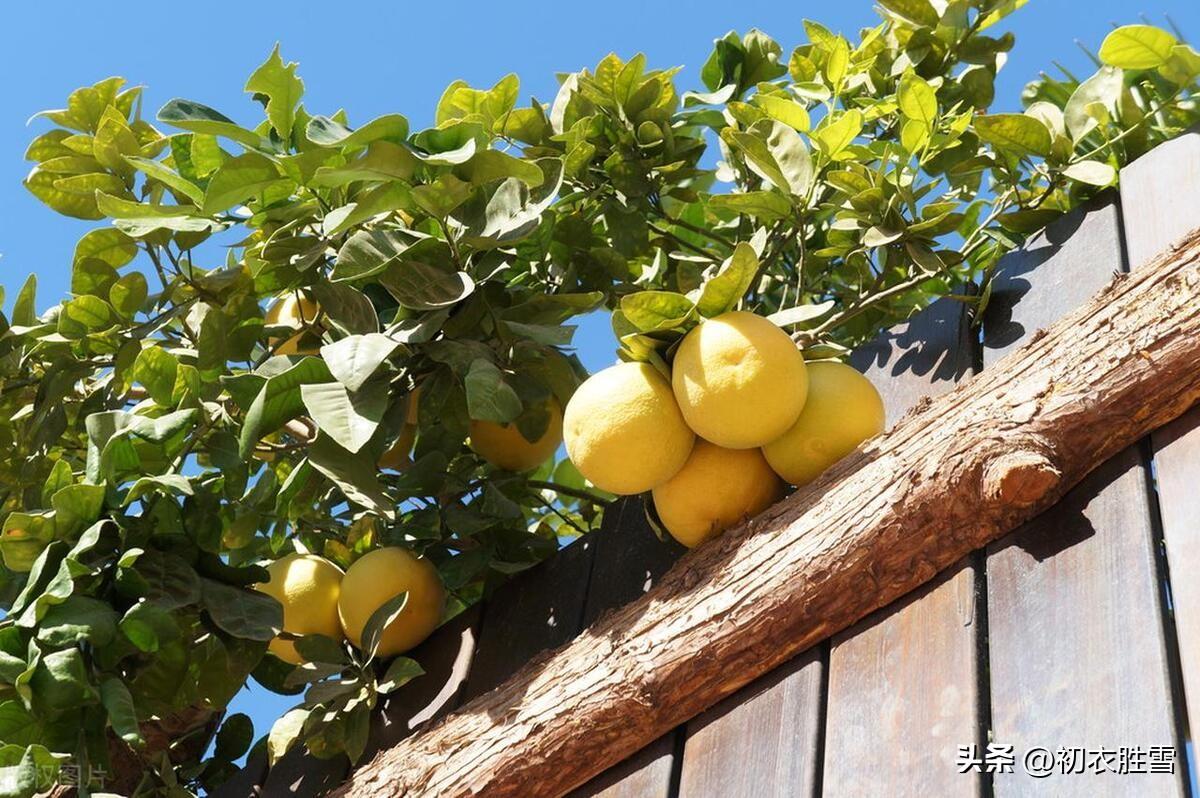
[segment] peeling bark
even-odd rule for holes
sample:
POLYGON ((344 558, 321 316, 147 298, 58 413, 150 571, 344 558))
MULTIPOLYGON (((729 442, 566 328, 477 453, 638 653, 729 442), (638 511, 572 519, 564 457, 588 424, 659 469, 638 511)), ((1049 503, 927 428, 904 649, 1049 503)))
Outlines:
POLYGON ((1183 413, 1200 399, 1200 237, 1199 230, 1136 274, 1119 276, 1093 300, 996 365, 948 394, 918 407, 889 433, 869 443, 814 482, 742 526, 685 555, 647 595, 598 621, 570 644, 525 666, 514 677, 423 732, 403 741, 358 770, 336 794, 348 796, 546 796, 563 794, 815 643, 914 589, 970 552, 998 538, 1045 509, 1106 459, 1183 413))

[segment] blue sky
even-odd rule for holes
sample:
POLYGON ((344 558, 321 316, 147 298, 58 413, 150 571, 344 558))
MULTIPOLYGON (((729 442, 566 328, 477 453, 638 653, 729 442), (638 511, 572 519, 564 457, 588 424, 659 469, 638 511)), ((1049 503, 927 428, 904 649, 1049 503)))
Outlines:
MULTIPOLYGON (((113 2, 44 6, 37 2, 6 3, 0 29, 0 280, 11 297, 29 272, 39 274, 39 307, 58 301, 68 289, 70 257, 78 237, 97 223, 65 219, 42 206, 19 183, 30 167, 22 158, 25 146, 48 122, 27 120, 39 110, 61 107, 70 90, 114 74, 144 86, 147 117, 173 96, 201 101, 242 122, 258 122, 262 111, 241 91, 246 78, 279 41, 285 59, 297 61, 306 84, 306 107, 316 114, 346 108, 355 125, 387 112, 401 112, 419 129, 430 124, 436 102, 447 83, 461 78, 476 86, 489 85, 511 71, 521 77, 522 99, 553 100, 557 73, 593 65, 611 50, 626 57, 644 51, 653 67, 684 66, 680 87, 698 88, 698 72, 715 39, 731 29, 761 28, 780 41, 786 54, 802 37, 801 20, 808 16, 848 35, 877 20, 868 0, 810 3, 767 1, 664 3, 618 0, 603 3, 513 2, 501 4, 366 2, 207 5, 113 2)), ((1074 40, 1096 47, 1113 25, 1139 21, 1139 13, 1157 25, 1169 14, 1193 43, 1200 40, 1200 3, 1190 0, 1033 0, 1000 28, 1014 31, 1018 42, 998 80, 996 110, 1017 109, 1021 86, 1056 59, 1081 77, 1093 68, 1074 40)), ((576 338, 585 364, 593 370, 613 362, 613 347, 603 316, 585 319, 576 338)), ((250 713, 260 735, 292 701, 256 687, 236 700, 234 709, 250 713)))

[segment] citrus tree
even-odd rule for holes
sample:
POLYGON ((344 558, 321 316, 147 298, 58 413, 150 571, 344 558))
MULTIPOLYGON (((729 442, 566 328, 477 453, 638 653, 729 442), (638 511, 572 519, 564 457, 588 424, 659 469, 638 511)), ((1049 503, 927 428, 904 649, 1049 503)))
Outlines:
POLYGON ((345 570, 374 550, 400 548, 435 566, 449 618, 593 525, 610 497, 553 456, 564 407, 585 373, 571 350, 573 316, 608 308, 623 358, 662 367, 691 326, 737 307, 753 311, 788 329, 809 360, 835 357, 941 296, 982 305, 996 260, 1056 217, 1115 182, 1119 166, 1195 122, 1200 56, 1170 33, 1143 24, 1118 28, 1102 43, 1098 72, 1084 80, 1043 76, 1026 89, 1023 113, 990 113, 995 76, 1014 40, 991 26, 1020 3, 1009 0, 881 0, 881 23, 850 38, 806 21, 806 42, 789 52, 759 30, 718 39, 695 91, 679 91, 675 71, 613 56, 564 78, 553 102, 521 102, 515 75, 482 90, 456 81, 444 91, 430 128, 414 132, 398 113, 363 122, 306 108, 296 66, 274 51, 245 84, 264 116, 246 126, 198 101, 174 99, 148 119, 138 90, 113 77, 74 92, 28 149, 27 189, 59 214, 105 222, 79 239, 71 264, 71 296, 40 306, 31 276, 0 321, 0 592, 7 615, 0 624, 0 793, 25 796, 49 786, 61 766, 105 766, 123 792, 184 794, 221 783, 256 737, 246 717, 223 711, 248 678, 299 702, 264 738, 273 759, 301 740, 317 756, 361 756, 376 699, 421 673, 417 661, 381 654, 380 640, 409 598, 402 591, 370 613, 352 647, 323 633, 287 633, 279 600, 261 589, 269 565, 292 555, 315 554, 345 570), (266 652, 282 632, 295 657, 266 652))

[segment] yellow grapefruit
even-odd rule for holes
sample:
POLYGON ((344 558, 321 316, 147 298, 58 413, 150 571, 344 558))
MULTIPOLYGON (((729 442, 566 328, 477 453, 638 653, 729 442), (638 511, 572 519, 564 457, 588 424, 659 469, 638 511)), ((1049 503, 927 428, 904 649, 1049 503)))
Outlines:
POLYGON ((299 331, 294 335, 289 337, 281 342, 277 339, 271 339, 270 343, 276 355, 301 354, 316 354, 320 348, 311 340, 305 340, 308 328, 316 319, 320 311, 320 305, 303 293, 291 292, 277 299, 268 309, 265 316, 265 324, 269 326, 286 326, 299 331))
MULTIPOLYGON (((258 590, 276 599, 283 607, 283 631, 297 635, 320 634, 339 642, 343 637, 338 615, 338 601, 343 572, 332 562, 316 555, 293 553, 272 562, 266 569, 270 576, 269 581, 255 585, 258 590)), ((294 664, 303 663, 303 658, 295 648, 293 641, 276 637, 269 645, 269 650, 281 659, 294 664)))
POLYGON ((445 590, 435 567, 426 558, 419 558, 404 548, 390 547, 370 551, 351 565, 343 579, 337 610, 346 636, 354 646, 361 648, 364 629, 372 614, 400 592, 408 592, 407 602, 401 613, 382 633, 378 650, 379 656, 388 657, 407 651, 425 639, 440 624, 445 602, 445 590))
POLYGON ((635 494, 649 490, 671 478, 683 466, 692 448, 695 436, 684 420, 668 382, 654 367, 646 363, 620 363, 592 375, 577 390, 568 404, 564 419, 564 436, 569 457, 582 475, 603 490, 618 494, 635 494))
POLYGON ((803 485, 813 480, 830 466, 857 448, 859 444, 883 431, 885 424, 884 404, 878 392, 868 379, 850 366, 835 361, 809 363, 809 391, 807 401, 796 423, 779 438, 763 447, 764 454, 773 469, 785 480, 796 485, 803 485))
POLYGON ((759 449, 727 449, 701 439, 697 441, 684 467, 671 479, 653 490, 653 497, 658 516, 669 533, 684 546, 693 547, 746 518, 754 516, 782 497, 784 485, 768 465, 759 449))
POLYGON ((762 446, 785 432, 795 421, 804 405, 807 389, 805 364, 799 349, 785 332, 767 319, 749 312, 735 311, 705 321, 687 334, 674 358, 672 380, 675 397, 688 424, 700 437, 727 448, 744 449, 762 446))
POLYGON ((509 471, 522 472, 536 468, 554 454, 563 438, 563 419, 558 400, 552 399, 548 402, 549 424, 539 439, 531 442, 526 439, 515 423, 503 424, 487 421, 471 420, 469 426, 470 448, 491 464, 509 471))

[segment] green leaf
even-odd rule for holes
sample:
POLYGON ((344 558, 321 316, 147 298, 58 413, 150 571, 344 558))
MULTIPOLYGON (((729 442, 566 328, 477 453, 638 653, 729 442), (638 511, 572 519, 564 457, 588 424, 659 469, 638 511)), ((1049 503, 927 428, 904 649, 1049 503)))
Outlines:
POLYGON ((195 492, 189 479, 181 474, 161 474, 150 476, 140 477, 129 488, 122 505, 127 506, 141 499, 145 496, 156 493, 169 496, 194 496, 195 492))
POLYGON ((280 55, 280 47, 277 43, 270 56, 252 73, 245 86, 245 91, 266 99, 266 113, 271 125, 282 140, 288 141, 291 136, 296 107, 299 103, 304 91, 304 82, 295 74, 298 65, 294 62, 290 62, 285 65, 280 55))
POLYGON ((145 590, 144 598, 158 608, 165 610, 174 610, 199 602, 201 598, 200 579, 193 567, 180 556, 155 549, 148 549, 138 556, 131 569, 141 578, 145 590))
POLYGON ((12 324, 22 326, 32 326, 36 324, 36 300, 37 276, 34 272, 27 277, 14 301, 12 313, 12 324))
POLYGON ((387 409, 389 396, 385 390, 369 390, 352 393, 339 383, 301 385, 301 393, 305 406, 320 429, 336 440, 343 448, 352 453, 358 453, 374 435, 387 409))
POLYGON ((431 310, 455 304, 468 296, 474 291, 475 283, 466 272, 457 271, 448 265, 436 265, 410 260, 403 260, 394 263, 379 277, 379 281, 398 302, 404 307, 416 310, 431 310))
POLYGON ((161 406, 171 408, 179 364, 176 357, 159 346, 150 346, 139 353, 130 372, 132 380, 145 386, 152 399, 161 406))
POLYGON ((113 311, 107 302, 95 296, 83 295, 74 298, 63 305, 58 320, 58 332, 65 337, 76 339, 86 337, 88 334, 108 329, 113 320, 113 311))
POLYGON ((409 248, 410 240, 398 231, 383 229, 363 229, 354 233, 339 249, 335 263, 332 280, 356 280, 376 275, 388 267, 392 260, 409 248))
POLYGON ((493 149, 478 151, 467 163, 458 168, 458 172, 473 184, 480 185, 508 178, 514 178, 531 187, 537 187, 545 180, 542 171, 533 163, 493 149))
POLYGON ((372 613, 364 627, 361 638, 363 651, 366 652, 369 660, 374 659, 384 631, 400 616, 407 604, 409 596, 408 591, 403 591, 387 600, 372 613))
POLYGON ((145 275, 137 271, 133 271, 118 279, 116 283, 109 289, 109 301, 114 310, 125 319, 132 319, 137 312, 142 309, 148 297, 149 290, 145 275))
POLYGON ((273 598, 259 591, 231 586, 211 579, 202 579, 202 598, 204 607, 215 624, 222 630, 235 637, 248 640, 269 641, 282 631, 283 613, 282 606, 273 598))
POLYGON ((1068 100, 1063 110, 1066 126, 1075 142, 1080 141, 1099 124, 1098 120, 1115 114, 1124 86, 1123 73, 1119 69, 1106 66, 1084 81, 1077 87, 1068 100))
POLYGON ((37 116, 45 116, 56 124, 79 131, 94 132, 105 110, 117 101, 118 93, 125 82, 121 77, 110 77, 91 86, 77 89, 69 97, 66 109, 40 112, 37 116))
POLYGON ((828 115, 811 135, 812 139, 817 143, 825 154, 831 158, 836 158, 861 133, 863 126, 863 117, 861 112, 856 109, 828 115))
MULTIPOLYGON (((749 288, 759 268, 759 260, 750 244, 743 242, 739 242, 733 253, 721 266, 718 272, 703 284, 699 298, 696 302, 696 307, 703 316, 710 318, 717 316, 734 308, 749 288)), ((623 303, 621 309, 625 312, 623 303)))
POLYGON ((352 392, 358 391, 374 375, 400 344, 388 336, 376 332, 365 335, 352 335, 335 343, 322 346, 321 353, 333 376, 348 390, 352 392))
POLYGON ((802 137, 792 128, 773 120, 769 122, 756 123, 747 133, 729 129, 722 133, 744 156, 750 169, 773 185, 798 197, 805 196, 812 181, 813 173, 811 158, 802 137))
POLYGON ((389 520, 395 518, 395 504, 387 495, 378 479, 378 471, 372 459, 353 454, 341 446, 329 434, 321 433, 310 447, 308 461, 315 469, 335 483, 349 501, 364 507, 389 520))
POLYGON ((167 610, 152 601, 141 601, 129 609, 119 623, 120 630, 139 650, 149 653, 157 652, 165 645, 178 638, 180 630, 167 610))
MULTIPOLYGON (((695 303, 687 297, 677 293, 665 291, 643 291, 621 297, 620 308, 626 319, 642 332, 652 332, 679 328, 694 318, 697 309, 695 303)), ((745 262, 743 257, 738 263, 745 262)))
POLYGON ((97 208, 95 197, 64 190, 59 186, 61 175, 36 167, 25 179, 23 183, 27 190, 48 206, 57 212, 70 217, 91 220, 102 219, 105 214, 97 208))
POLYGON ((268 735, 267 742, 267 748, 269 764, 273 767, 280 759, 300 738, 303 732, 304 725, 310 714, 310 710, 299 708, 288 711, 274 723, 268 735))
POLYGON ((305 357, 282 372, 269 377, 247 411, 239 442, 242 457, 247 458, 254 447, 262 437, 273 432, 303 411, 304 405, 300 385, 328 382, 332 377, 328 367, 320 358, 305 357))
POLYGON ((158 120, 188 131, 227 138, 252 148, 262 147, 262 138, 257 134, 239 126, 231 120, 213 109, 198 103, 181 99, 173 99, 161 108, 157 116, 158 120))
POLYGON ((77 707, 93 698, 95 692, 88 679, 88 669, 79 648, 71 648, 43 654, 40 665, 35 669, 28 684, 35 698, 35 708, 39 706, 51 710, 63 710, 77 707))
POLYGON ((311 142, 324 146, 359 147, 381 139, 402 144, 408 136, 409 124, 406 118, 398 114, 390 114, 375 119, 355 131, 328 117, 316 116, 309 121, 306 133, 311 142))
POLYGON ((235 713, 227 717, 222 724, 216 736, 214 754, 217 758, 232 762, 237 760, 245 754, 252 744, 254 729, 253 724, 249 716, 243 713, 235 713))
POLYGON ((1110 32, 1103 41, 1099 51, 1099 59, 1106 64, 1118 68, 1135 70, 1156 68, 1166 64, 1171 57, 1173 48, 1178 44, 1177 39, 1169 33, 1154 26, 1142 24, 1135 24, 1120 27, 1110 32))
POLYGON ((752 191, 727 194, 714 195, 709 200, 709 206, 717 210, 726 210, 741 214, 746 214, 764 221, 775 221, 789 217, 793 211, 791 202, 783 195, 776 191, 752 191))
POLYGON ((72 484, 57 490, 51 498, 51 506, 55 509, 56 532, 58 537, 71 540, 85 528, 98 520, 105 502, 105 489, 102 485, 72 484))
POLYGON ((103 647, 112 642, 116 635, 117 613, 109 604, 90 597, 71 595, 61 604, 51 606, 39 622, 36 636, 39 642, 52 648, 61 648, 86 642, 95 647, 103 647))
POLYGON ((161 162, 135 156, 124 156, 124 160, 148 176, 162 183, 179 195, 198 205, 204 202, 204 191, 194 183, 188 180, 161 162))
POLYGON ((102 215, 113 218, 117 227, 132 237, 139 238, 159 230, 169 230, 181 232, 199 232, 211 230, 215 225, 214 221, 200 217, 198 209, 190 205, 171 206, 129 201, 97 191, 94 200, 102 215))
POLYGON ((101 298, 106 297, 110 288, 118 278, 116 270, 102 260, 94 259, 85 259, 74 264, 71 274, 71 293, 78 295, 91 295, 101 298))
POLYGON ((769 321, 780 327, 789 326, 811 322, 828 314, 837 305, 833 299, 822 303, 810 305, 801 305, 783 309, 767 317, 769 321))
POLYGON ((932 130, 937 114, 937 103, 936 94, 931 85, 910 69, 902 77, 899 85, 897 97, 899 108, 906 118, 919 122, 928 130, 932 130))
POLYGON ((249 152, 225 162, 212 176, 206 191, 202 212, 206 215, 211 215, 243 203, 271 188, 288 185, 292 182, 284 177, 278 165, 268 158, 257 153, 249 152))
POLYGON ((136 242, 124 233, 114 228, 98 228, 88 232, 77 243, 72 261, 75 265, 85 260, 96 259, 106 263, 117 270, 131 262, 137 254, 138 250, 136 242))
POLYGON ((1074 180, 1096 186, 1106 187, 1116 182, 1117 176, 1116 170, 1109 164, 1093 160, 1084 160, 1069 165, 1063 171, 1064 175, 1074 180))
POLYGON ((133 699, 128 688, 120 678, 110 677, 100 683, 100 698, 114 732, 125 742, 135 747, 141 747, 146 743, 141 735, 133 699))
POLYGON ((472 419, 505 424, 512 422, 521 414, 523 407, 522 401, 514 390, 504 379, 503 375, 495 364, 483 358, 477 358, 471 362, 465 381, 468 412, 472 419))
POLYGON ((1050 132, 1040 120, 1024 114, 1007 113, 977 116, 974 123, 977 132, 981 139, 1001 150, 1021 156, 1028 155, 1049 156, 1051 149, 1051 139, 1050 132))
POLYGON ((382 679, 377 686, 378 691, 385 694, 395 691, 413 679, 426 673, 417 661, 406 657, 396 657, 389 666, 382 679))
POLYGON ((893 15, 916 26, 924 28, 932 28, 938 24, 939 16, 930 0, 878 0, 880 6, 893 15))
POLYGON ((807 111, 799 102, 779 96, 764 94, 755 95, 754 103, 765 112, 768 116, 801 132, 807 132, 810 127, 810 119, 807 111))

